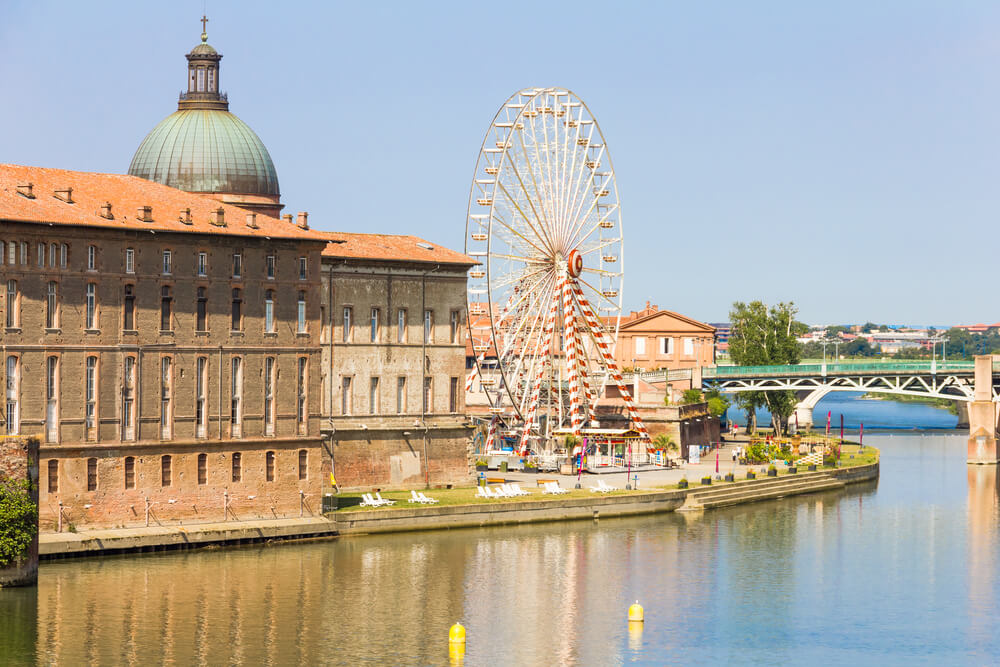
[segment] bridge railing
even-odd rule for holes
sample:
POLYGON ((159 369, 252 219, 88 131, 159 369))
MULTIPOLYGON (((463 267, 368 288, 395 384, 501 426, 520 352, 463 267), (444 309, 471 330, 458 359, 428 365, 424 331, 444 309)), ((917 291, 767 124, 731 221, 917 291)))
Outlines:
MULTIPOLYGON (((765 375, 785 376, 790 375, 823 375, 823 364, 800 364, 795 365, 729 366, 719 366, 712 368, 704 368, 702 372, 703 378, 750 377, 765 375)), ((825 365, 827 375, 840 375, 856 373, 931 373, 932 362, 899 362, 829 363, 825 365)), ((974 370, 974 362, 964 361, 936 361, 933 365, 937 372, 963 371, 970 372, 974 370)))

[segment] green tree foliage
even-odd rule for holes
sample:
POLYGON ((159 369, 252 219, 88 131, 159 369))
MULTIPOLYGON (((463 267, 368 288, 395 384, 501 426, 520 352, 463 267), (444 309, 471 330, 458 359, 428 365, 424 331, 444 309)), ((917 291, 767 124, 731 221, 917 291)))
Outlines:
POLYGON ((6 567, 20 560, 26 553, 37 531, 38 507, 31 501, 29 493, 30 489, 29 482, 4 479, 0 479, 0 567, 6 567))
POLYGON ((872 347, 870 343, 867 339, 859 337, 846 344, 843 348, 845 355, 851 357, 871 357, 876 355, 876 348, 872 347))
POLYGON ((704 398, 702 392, 696 388, 688 389, 683 392, 681 404, 685 405, 703 402, 704 398))
MULTIPOLYGON (((769 307, 761 301, 754 301, 749 303, 735 302, 730 313, 731 331, 729 342, 730 357, 739 366, 797 364, 800 359, 800 347, 795 334, 801 330, 795 320, 797 309, 792 302, 782 303, 769 307)), ((736 394, 737 404, 746 409, 753 429, 756 429, 755 411, 759 407, 766 407, 772 415, 772 423, 776 432, 780 432, 794 410, 797 401, 792 391, 769 391, 765 392, 748 392, 736 394)))
POLYGON ((715 417, 719 417, 725 414, 730 405, 730 400, 723 396, 719 390, 714 388, 704 393, 707 400, 709 412, 715 417))
POLYGON ((655 448, 669 452, 677 450, 677 445, 673 438, 668 434, 661 433, 654 437, 652 441, 655 448))

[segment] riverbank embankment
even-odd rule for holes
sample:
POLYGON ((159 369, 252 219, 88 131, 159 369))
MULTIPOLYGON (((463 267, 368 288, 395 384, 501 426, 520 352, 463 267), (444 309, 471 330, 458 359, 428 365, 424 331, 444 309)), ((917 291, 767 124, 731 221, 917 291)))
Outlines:
MULTIPOLYGON (((398 506, 367 510, 355 507, 332 512, 325 517, 214 523, 179 526, 162 526, 41 534, 40 553, 42 559, 197 548, 213 545, 222 546, 286 540, 506 525, 633 516, 676 511, 684 505, 690 494, 700 493, 709 488, 727 490, 727 506, 832 489, 802 484, 811 473, 788 474, 784 472, 775 478, 729 482, 714 481, 710 486, 694 485, 687 489, 668 488, 616 492, 612 494, 582 496, 580 490, 568 498, 536 495, 527 499, 437 506, 398 506), (761 486, 779 482, 779 490, 762 493, 761 486)), ((837 480, 844 485, 874 480, 880 475, 878 462, 866 465, 822 470, 822 474, 837 480)))

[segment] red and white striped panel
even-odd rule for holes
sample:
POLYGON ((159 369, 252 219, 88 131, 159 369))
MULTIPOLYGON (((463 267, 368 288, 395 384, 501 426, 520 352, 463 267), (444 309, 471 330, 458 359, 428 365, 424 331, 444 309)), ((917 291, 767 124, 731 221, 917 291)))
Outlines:
POLYGON ((566 353, 566 365, 568 373, 570 407, 569 414, 572 431, 574 435, 580 435, 581 423, 581 404, 579 374, 580 357, 578 353, 576 320, 572 289, 568 279, 562 282, 562 294, 564 325, 563 329, 566 353))
POLYGON ((486 451, 488 452, 493 450, 493 444, 495 440, 499 421, 498 417, 494 416, 491 419, 486 440, 486 451))
POLYGON ((522 453, 527 451, 527 444, 531 429, 534 425, 542 381, 546 363, 550 357, 554 325, 559 303, 558 290, 551 296, 551 305, 546 319, 544 336, 541 354, 538 361, 535 379, 527 412, 524 416, 524 423, 520 446, 522 453))
POLYGON ((648 432, 636 408, 631 395, 616 364, 611 351, 608 335, 604 329, 603 325, 594 313, 592 308, 579 286, 574 283, 573 288, 582 312, 596 338, 595 342, 609 373, 618 387, 635 429, 640 433, 641 440, 650 440, 648 432))
POLYGON ((596 391, 592 388, 590 384, 587 364, 584 363, 586 355, 580 334, 579 327, 576 330, 576 343, 579 356, 581 360, 580 367, 581 376, 584 392, 584 398, 587 402, 588 422, 589 427, 596 419, 596 391))

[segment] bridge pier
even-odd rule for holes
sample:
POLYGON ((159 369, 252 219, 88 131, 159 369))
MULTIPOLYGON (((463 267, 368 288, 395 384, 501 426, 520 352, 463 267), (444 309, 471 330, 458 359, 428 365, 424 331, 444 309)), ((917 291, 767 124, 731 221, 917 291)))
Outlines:
POLYGON ((993 355, 977 355, 975 359, 974 376, 974 400, 968 404, 970 434, 968 439, 967 464, 1000 464, 1000 452, 997 441, 997 404, 992 401, 993 385, 993 355))
POLYGON ((797 419, 798 429, 801 431, 806 431, 812 428, 814 424, 814 409, 818 402, 831 390, 827 387, 821 387, 816 389, 796 392, 796 396, 800 401, 795 407, 795 411, 790 423, 795 424, 797 419))

